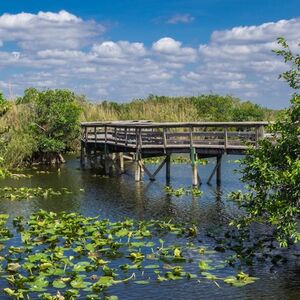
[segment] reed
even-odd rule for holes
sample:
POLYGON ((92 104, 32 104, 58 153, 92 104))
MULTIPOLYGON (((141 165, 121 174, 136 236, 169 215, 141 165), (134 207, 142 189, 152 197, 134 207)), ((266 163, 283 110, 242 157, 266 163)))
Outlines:
POLYGON ((120 103, 104 101, 100 103, 95 104, 85 101, 81 101, 83 112, 81 116, 81 121, 138 120, 150 120, 160 122, 169 121, 167 122, 212 121, 253 121, 274 120, 276 116, 277 111, 262 107, 249 101, 243 102, 238 99, 231 96, 207 95, 203 95, 196 97, 176 97, 154 96, 152 95, 147 98, 134 100, 128 103, 120 103))

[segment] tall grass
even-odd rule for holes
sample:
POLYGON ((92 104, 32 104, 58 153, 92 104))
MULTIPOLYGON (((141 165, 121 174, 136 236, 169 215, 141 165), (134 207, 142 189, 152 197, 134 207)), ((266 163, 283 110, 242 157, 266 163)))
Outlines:
POLYGON ((81 118, 82 121, 102 121, 125 120, 148 120, 160 122, 166 122, 213 121, 251 121, 274 120, 277 113, 276 111, 262 107, 249 101, 243 102, 238 99, 231 96, 205 95, 195 97, 175 97, 153 96, 143 99, 133 100, 132 102, 119 104, 119 103, 105 101, 95 104, 85 101, 81 101, 83 112, 81 118))
MULTIPOLYGON (((149 96, 148 98, 135 100, 128 103, 119 103, 104 101, 100 103, 92 103, 87 101, 83 98, 78 96, 77 100, 82 108, 81 121, 103 121, 126 120, 148 120, 160 122, 226 121, 247 121, 274 120, 277 112, 249 102, 243 102, 231 96, 205 95, 195 97, 177 97, 149 96)), ((37 149, 37 142, 35 138, 32 134, 31 126, 38 126, 33 121, 33 110, 30 103, 22 104, 11 101, 7 112, 0 117, 0 155, 4 160, 6 166, 10 168, 22 165, 24 161, 29 160, 37 149)), ((73 144, 76 145, 76 139, 73 144)))
POLYGON ((6 167, 10 168, 13 167, 17 167, 23 164, 24 160, 28 159, 36 149, 36 144, 35 137, 28 133, 28 126, 31 126, 31 121, 32 115, 31 110, 29 105, 21 104, 17 106, 15 102, 11 102, 9 109, 6 114, 0 117, 0 156, 4 159, 6 167))

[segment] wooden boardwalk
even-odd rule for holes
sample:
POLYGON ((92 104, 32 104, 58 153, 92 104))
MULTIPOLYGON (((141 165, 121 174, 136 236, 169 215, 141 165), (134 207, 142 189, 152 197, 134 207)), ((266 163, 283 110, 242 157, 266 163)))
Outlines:
POLYGON ((221 160, 223 154, 244 154, 246 149, 250 146, 257 147, 260 139, 264 138, 265 134, 265 127, 270 123, 266 122, 201 122, 179 123, 158 123, 147 121, 115 121, 113 122, 87 122, 81 123, 82 134, 81 141, 81 162, 83 165, 88 161, 99 161, 107 174, 114 165, 120 172, 124 172, 124 156, 131 155, 136 165, 135 177, 136 181, 142 180, 142 175, 144 171, 152 181, 155 179, 155 175, 166 165, 166 179, 170 180, 170 155, 177 153, 190 153, 192 169, 192 181, 193 185, 198 185, 200 181, 197 168, 196 160, 200 158, 216 157, 216 166, 209 180, 216 173, 217 184, 221 184, 221 160), (143 163, 144 158, 152 157, 165 156, 165 158, 156 171, 152 174, 143 163))

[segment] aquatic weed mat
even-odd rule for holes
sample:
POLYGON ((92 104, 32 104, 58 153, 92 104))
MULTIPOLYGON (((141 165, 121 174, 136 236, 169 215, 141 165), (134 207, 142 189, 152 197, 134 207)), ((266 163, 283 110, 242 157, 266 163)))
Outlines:
POLYGON ((236 273, 232 267, 232 275, 228 277, 228 267, 216 252, 203 245, 199 246, 197 238, 197 229, 194 225, 188 227, 163 221, 137 221, 130 219, 114 222, 96 217, 85 217, 76 213, 54 213, 41 210, 31 215, 26 222, 22 217, 18 217, 13 220, 13 230, 8 230, 7 225, 8 215, 0 214, 0 267, 1 277, 0 282, 2 299, 5 293, 7 298, 22 299, 74 299, 78 298, 93 299, 118 299, 113 293, 115 286, 128 285, 146 285, 155 282, 159 284, 163 282, 179 280, 184 281, 193 281, 197 284, 213 281, 218 288, 222 284, 242 286, 253 282, 257 279, 242 272, 236 273))

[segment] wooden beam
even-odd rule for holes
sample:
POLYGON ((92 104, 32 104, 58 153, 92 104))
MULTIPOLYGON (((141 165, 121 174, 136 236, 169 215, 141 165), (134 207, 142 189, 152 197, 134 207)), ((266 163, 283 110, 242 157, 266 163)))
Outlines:
POLYGON ((171 174, 171 155, 168 154, 166 157, 166 182, 168 183, 170 182, 171 174))
POLYGON ((191 158, 192 174, 192 184, 193 186, 197 186, 199 185, 198 178, 198 167, 196 163, 196 151, 194 147, 192 147, 191 150, 191 158))
MULTIPOLYGON (((220 177, 221 167, 218 166, 221 164, 221 159, 217 157, 219 157, 218 155, 216 158, 216 164, 207 182, 207 184, 210 184, 211 180, 217 171, 218 169, 219 175, 220 177)), ((222 157, 222 156, 223 155, 219 156, 222 157)))
POLYGON ((118 156, 120 157, 118 157, 119 159, 119 165, 121 173, 124 173, 125 171, 124 163, 124 159, 123 152, 120 152, 118 156))

